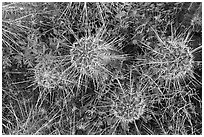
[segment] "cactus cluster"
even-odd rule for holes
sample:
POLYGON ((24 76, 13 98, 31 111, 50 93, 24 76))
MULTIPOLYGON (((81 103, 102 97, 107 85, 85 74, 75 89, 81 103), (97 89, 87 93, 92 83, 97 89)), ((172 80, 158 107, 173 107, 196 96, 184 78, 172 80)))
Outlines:
POLYGON ((2 134, 53 135, 69 135, 84 134, 93 135, 126 134, 130 135, 143 134, 169 134, 202 134, 202 98, 201 93, 202 85, 201 74, 202 70, 200 66, 202 62, 201 30, 202 22, 195 20, 201 20, 201 3, 177 3, 121 2, 42 2, 15 2, 4 2, 2 6, 2 98, 2 134), (181 21, 182 17, 186 22, 181 21))

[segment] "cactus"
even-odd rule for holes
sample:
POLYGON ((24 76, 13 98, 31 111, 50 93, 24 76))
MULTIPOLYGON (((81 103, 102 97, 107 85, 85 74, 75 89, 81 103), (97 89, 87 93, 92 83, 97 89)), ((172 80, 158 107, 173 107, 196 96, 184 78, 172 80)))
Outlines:
POLYGON ((202 120, 202 99, 201 95, 202 83, 201 73, 202 69, 201 34, 202 18, 201 3, 180 3, 146 2, 142 3, 134 2, 54 2, 24 2, 3 2, 2 7, 2 96, 2 134, 51 135, 74 135, 78 134, 101 135, 125 134, 130 135, 147 134, 172 135, 201 134, 202 120))

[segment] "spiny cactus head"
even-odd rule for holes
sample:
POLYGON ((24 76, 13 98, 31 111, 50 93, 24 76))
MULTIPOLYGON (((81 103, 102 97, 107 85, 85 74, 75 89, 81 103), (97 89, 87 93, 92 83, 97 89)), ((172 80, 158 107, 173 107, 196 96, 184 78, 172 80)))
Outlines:
POLYGON ((118 95, 117 99, 114 99, 114 102, 112 106, 112 113, 113 113, 115 117, 119 118, 122 122, 128 122, 126 123, 133 122, 135 120, 137 120, 143 115, 144 111, 146 105, 144 99, 141 95, 128 93, 123 93, 119 95, 118 95))
POLYGON ((34 71, 35 76, 33 77, 35 77, 35 81, 39 87, 42 87, 46 89, 52 89, 57 87, 60 79, 60 74, 61 76, 59 69, 57 69, 57 65, 58 66, 56 62, 58 61, 52 56, 50 55, 46 55, 38 59, 38 64, 35 66, 34 71))
POLYGON ((113 62, 118 59, 120 60, 122 57, 122 56, 117 54, 118 51, 117 50, 111 43, 108 43, 104 41, 100 38, 96 36, 91 36, 87 37, 84 37, 78 40, 77 42, 73 43, 73 46, 71 50, 70 49, 71 62, 74 67, 75 68, 78 75, 84 77, 90 78, 96 81, 101 81, 101 82, 105 80, 111 75, 112 75, 111 71, 109 70, 107 66, 113 62))
POLYGON ((142 87, 140 86, 142 85, 140 80, 137 79, 136 72, 132 72, 135 71, 131 66, 129 74, 123 75, 125 76, 120 78, 122 79, 117 79, 118 83, 116 86, 115 92, 112 95, 112 103, 113 101, 112 108, 112 112, 114 116, 118 118, 122 122, 128 123, 140 119, 140 117, 144 114, 146 106, 146 100, 144 96, 144 90, 146 90, 142 87))

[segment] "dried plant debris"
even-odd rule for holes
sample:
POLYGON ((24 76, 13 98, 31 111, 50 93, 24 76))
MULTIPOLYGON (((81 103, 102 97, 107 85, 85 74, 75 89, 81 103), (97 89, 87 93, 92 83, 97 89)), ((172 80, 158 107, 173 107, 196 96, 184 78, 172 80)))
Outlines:
POLYGON ((202 33, 202 3, 196 2, 75 2, 2 2, 2 9, 2 130, 2 134, 9 135, 130 135, 202 135, 202 33))

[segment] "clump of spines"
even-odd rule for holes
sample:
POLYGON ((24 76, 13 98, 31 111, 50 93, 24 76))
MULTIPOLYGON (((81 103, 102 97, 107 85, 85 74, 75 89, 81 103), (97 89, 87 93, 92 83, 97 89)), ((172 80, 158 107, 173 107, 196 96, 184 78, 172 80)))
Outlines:
POLYGON ((46 55, 43 57, 38 59, 39 62, 38 63, 35 67, 34 70, 35 77, 35 81, 39 87, 42 87, 46 89, 52 89, 57 87, 59 83, 60 77, 60 73, 58 68, 58 64, 56 62, 55 63, 56 59, 54 60, 54 58, 50 55, 46 55))
POLYGON ((173 88, 181 88, 181 85, 186 82, 184 80, 193 78, 194 79, 193 65, 194 61, 193 51, 188 45, 191 39, 189 38, 190 34, 190 32, 183 33, 177 36, 176 37, 174 32, 172 32, 172 36, 170 36, 166 38, 163 37, 161 38, 156 31, 152 27, 152 29, 155 34, 158 41, 159 42, 152 46, 144 43, 141 43, 146 47, 147 51, 142 61, 142 58, 139 65, 143 67, 141 68, 150 69, 147 71, 152 73, 148 74, 157 84, 163 87, 165 86, 168 87, 172 84, 177 86, 173 88))

